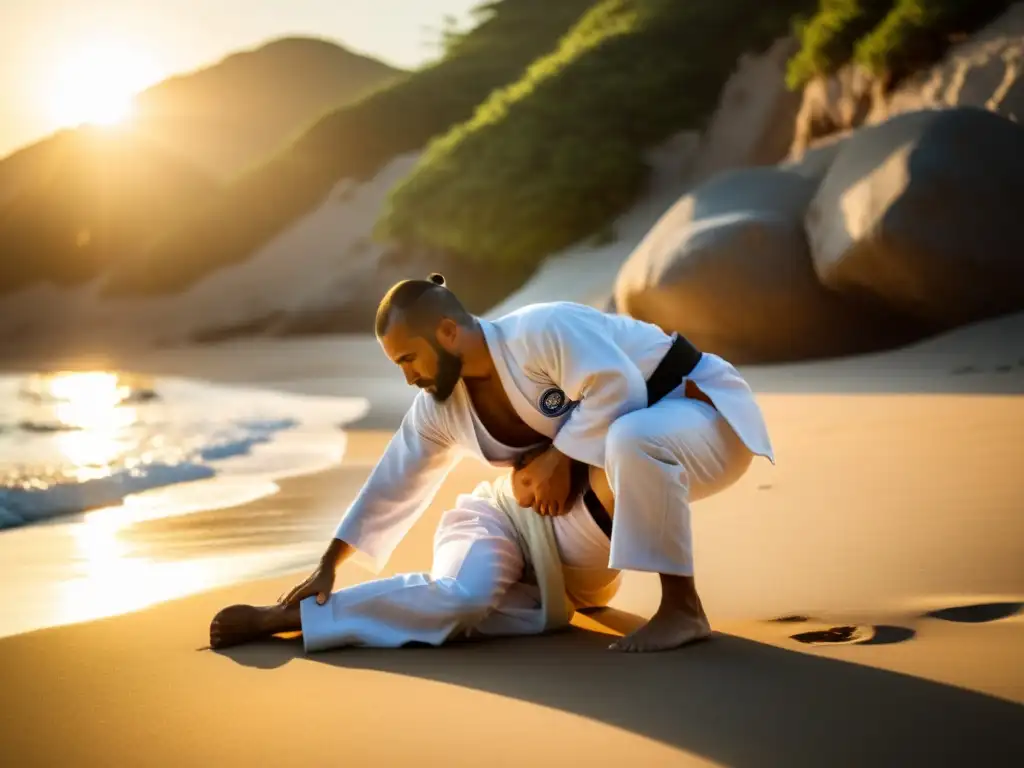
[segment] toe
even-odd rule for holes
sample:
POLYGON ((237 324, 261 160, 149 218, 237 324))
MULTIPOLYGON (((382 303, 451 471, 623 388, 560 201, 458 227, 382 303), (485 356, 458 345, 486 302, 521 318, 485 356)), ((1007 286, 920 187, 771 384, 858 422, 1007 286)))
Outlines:
POLYGON ((632 636, 624 636, 613 644, 615 650, 622 652, 628 653, 633 651, 635 646, 634 640, 632 636))

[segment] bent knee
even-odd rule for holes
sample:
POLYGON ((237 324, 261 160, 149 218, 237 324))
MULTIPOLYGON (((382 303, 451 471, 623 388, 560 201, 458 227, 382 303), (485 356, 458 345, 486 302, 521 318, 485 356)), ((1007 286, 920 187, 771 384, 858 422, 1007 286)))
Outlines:
POLYGON ((610 425, 606 439, 606 469, 618 462, 639 456, 645 456, 667 461, 672 459, 663 448, 659 439, 661 429, 656 419, 652 419, 653 414, 648 410, 642 409, 621 416, 610 425))
POLYGON ((648 430, 645 420, 643 411, 635 411, 621 416, 610 424, 606 439, 606 452, 618 454, 634 450, 648 439, 648 430))

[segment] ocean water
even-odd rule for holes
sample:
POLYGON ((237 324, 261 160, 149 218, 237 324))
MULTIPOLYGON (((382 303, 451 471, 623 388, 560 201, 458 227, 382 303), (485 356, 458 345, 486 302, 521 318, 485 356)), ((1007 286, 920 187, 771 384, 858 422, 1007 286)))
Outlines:
POLYGON ((279 480, 339 465, 348 442, 343 426, 365 415, 369 404, 361 398, 309 396, 175 378, 149 378, 101 371, 0 377, 0 607, 0 636, 116 615, 221 586, 308 567, 323 550, 322 524, 309 521, 324 510, 307 510, 231 513, 232 507, 277 493, 279 480))
POLYGON ((152 511, 154 515, 178 514, 262 495, 275 479, 317 470, 340 461, 344 443, 338 429, 366 413, 367 403, 359 398, 314 397, 173 378, 157 379, 103 371, 0 377, 0 530, 121 504, 140 492, 203 480, 223 480, 203 485, 202 498, 188 498, 188 490, 178 489, 181 504, 166 503, 152 511))

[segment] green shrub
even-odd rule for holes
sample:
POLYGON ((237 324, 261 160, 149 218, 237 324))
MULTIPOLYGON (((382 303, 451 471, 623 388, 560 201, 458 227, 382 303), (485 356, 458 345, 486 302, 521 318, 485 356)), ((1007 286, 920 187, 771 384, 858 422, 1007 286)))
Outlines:
POLYGON ((830 74, 849 61, 858 40, 876 26, 892 8, 896 0, 821 0, 817 13, 796 30, 801 48, 788 64, 786 80, 788 87, 794 90, 801 88, 814 77, 830 74))
POLYGON ((814 5, 804 0, 765 4, 750 0, 603 0, 584 16, 556 50, 533 64, 521 80, 492 94, 467 122, 432 143, 411 175, 393 190, 375 234, 408 246, 427 246, 473 261, 502 265, 529 265, 596 232, 635 202, 648 172, 642 152, 683 129, 699 127, 714 108, 723 85, 742 53, 762 48, 787 31, 793 13, 814 5))
POLYGON ((1012 4, 1011 0, 821 0, 817 12, 808 20, 799 22, 795 31, 802 46, 787 66, 787 85, 794 90, 802 87, 814 77, 830 74, 854 60, 876 75, 898 80, 916 68, 932 63, 944 53, 953 34, 971 32, 989 21, 1012 4))
POLYGON ((918 67, 932 63, 939 58, 949 45, 949 39, 953 34, 971 32, 988 22, 1012 4, 1009 0, 897 0, 895 6, 872 32, 859 41, 854 52, 854 59, 874 74, 899 79, 918 67))

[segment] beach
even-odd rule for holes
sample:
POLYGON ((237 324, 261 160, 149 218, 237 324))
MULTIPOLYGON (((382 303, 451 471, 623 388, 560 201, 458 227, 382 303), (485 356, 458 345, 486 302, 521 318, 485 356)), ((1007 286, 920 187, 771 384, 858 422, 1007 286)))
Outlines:
MULTIPOLYGON (((778 466, 759 460, 733 489, 694 505, 697 584, 716 633, 709 642, 667 653, 622 656, 606 649, 608 641, 638 626, 658 606, 657 576, 629 573, 611 608, 577 615, 571 630, 543 637, 498 639, 430 649, 345 649, 306 656, 295 635, 218 652, 206 649, 209 621, 220 608, 236 602, 269 603, 306 576, 307 567, 168 600, 129 613, 0 638, 0 667, 5 715, 0 726, 0 763, 14 765, 481 765, 564 764, 670 766, 1020 765, 1024 754, 1024 476, 1019 467, 1024 420, 1024 315, 979 324, 902 350, 839 360, 744 369, 766 413, 778 466)), ((369 414, 346 428, 346 449, 339 467, 279 481, 280 491, 244 505, 143 523, 123 533, 138 547, 269 546, 272 526, 263 526, 258 543, 247 521, 287 522, 281 545, 322 546, 397 424, 412 395, 369 338, 328 337, 314 340, 253 340, 108 358, 104 365, 310 394, 368 398, 369 414)), ((381 574, 428 569, 434 525, 454 497, 495 472, 463 461, 381 574)), ((339 571, 337 587, 374 576, 352 561, 339 571)), ((42 362, 26 360, 14 368, 37 369, 42 362)), ((85 359, 59 365, 93 365, 85 359)))

